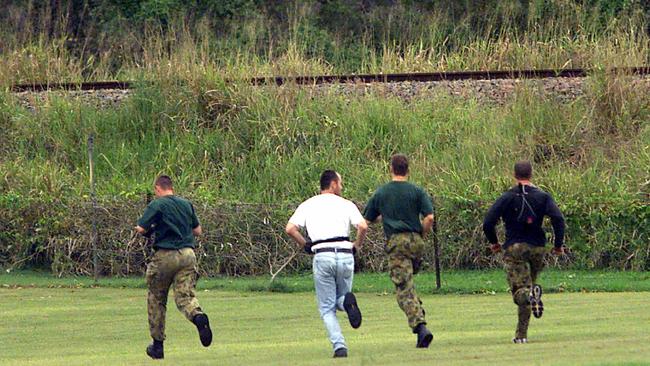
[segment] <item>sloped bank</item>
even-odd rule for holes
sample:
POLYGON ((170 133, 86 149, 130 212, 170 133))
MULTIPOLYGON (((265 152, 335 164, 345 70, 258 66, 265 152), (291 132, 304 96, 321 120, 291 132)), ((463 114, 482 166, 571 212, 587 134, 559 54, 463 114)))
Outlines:
MULTIPOLYGON (((92 261, 89 218, 99 218, 99 265, 103 274, 123 275, 142 272, 148 251, 146 242, 132 233, 132 225, 143 209, 152 178, 161 173, 172 174, 180 194, 193 198, 208 233, 200 242, 201 265, 208 274, 259 274, 277 271, 296 250, 283 234, 283 226, 297 203, 315 193, 317 177, 323 169, 333 167, 341 172, 346 182, 344 195, 362 204, 387 177, 386 162, 393 152, 404 152, 412 158, 412 180, 426 187, 437 200, 443 265, 447 268, 487 268, 499 265, 486 251, 479 224, 489 204, 511 184, 510 171, 514 160, 527 157, 535 162, 536 183, 553 194, 568 219, 568 244, 574 253, 560 265, 581 268, 649 269, 650 130, 647 92, 628 79, 591 78, 583 96, 568 104, 535 94, 535 87, 526 84, 514 89, 513 99, 502 105, 476 103, 438 93, 405 100, 377 91, 345 94, 332 89, 310 90, 288 86, 280 88, 227 87, 216 85, 156 85, 137 91, 112 108, 99 108, 74 98, 56 97, 29 111, 10 96, 0 94, 0 153, 0 265, 4 268, 34 265, 50 268, 57 273, 90 273, 92 261), (101 207, 91 211, 88 205, 88 165, 86 140, 91 133, 95 136, 95 171, 101 207)), ((361 263, 365 271, 384 270, 381 233, 375 227, 361 263)), ((310 259, 297 254, 286 268, 291 272, 306 269, 310 259)), ((430 266, 433 252, 429 251, 426 259, 430 266)))

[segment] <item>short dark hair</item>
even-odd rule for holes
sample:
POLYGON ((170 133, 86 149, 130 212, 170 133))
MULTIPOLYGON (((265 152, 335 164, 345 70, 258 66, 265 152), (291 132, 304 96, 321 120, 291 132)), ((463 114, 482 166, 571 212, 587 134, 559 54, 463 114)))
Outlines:
POLYGON ((155 185, 158 186, 163 189, 168 190, 173 188, 173 184, 171 179, 169 176, 165 175, 162 175, 158 176, 155 182, 155 185))
POLYGON ((321 191, 324 190, 328 189, 333 181, 338 181, 339 177, 336 171, 332 170, 326 170, 321 174, 320 181, 320 185, 321 191))
POLYGON ((408 158, 403 154, 396 154, 391 157, 391 165, 393 174, 400 176, 406 176, 409 170, 408 163, 408 158))
POLYGON ((521 160, 523 161, 518 161, 514 166, 514 172, 515 178, 520 179, 530 179, 532 176, 532 166, 530 162, 525 160, 521 160))

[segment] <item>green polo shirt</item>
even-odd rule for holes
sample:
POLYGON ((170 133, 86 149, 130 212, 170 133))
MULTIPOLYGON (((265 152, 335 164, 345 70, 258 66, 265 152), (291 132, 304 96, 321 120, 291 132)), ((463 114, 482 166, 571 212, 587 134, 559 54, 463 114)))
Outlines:
POLYGON ((369 221, 375 221, 380 214, 382 217, 383 227, 386 238, 390 238, 392 234, 407 232, 422 233, 421 217, 429 215, 433 213, 433 205, 430 196, 421 188, 416 185, 409 182, 396 181, 392 181, 378 188, 370 199, 364 210, 364 218, 369 221))
POLYGON ((179 249, 187 247, 195 248, 194 236, 191 230, 199 226, 199 222, 192 204, 187 200, 181 197, 170 195, 158 198, 151 202, 147 207, 143 215, 138 221, 138 225, 148 231, 153 228, 154 234, 154 248, 159 249, 179 249))

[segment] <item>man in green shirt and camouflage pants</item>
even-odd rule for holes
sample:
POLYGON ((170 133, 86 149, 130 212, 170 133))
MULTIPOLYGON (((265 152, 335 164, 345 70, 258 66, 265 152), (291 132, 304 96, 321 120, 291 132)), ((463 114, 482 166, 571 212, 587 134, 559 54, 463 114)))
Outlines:
POLYGON ((421 188, 408 182, 408 160, 405 155, 397 154, 391 158, 390 172, 392 177, 392 181, 378 188, 367 204, 364 213, 365 219, 370 223, 381 220, 387 241, 386 251, 388 255, 390 277, 396 288, 397 302, 408 318, 409 325, 417 336, 416 348, 427 348, 434 337, 426 327, 425 314, 421 301, 416 293, 413 281, 413 276, 417 271, 425 249, 423 238, 431 230, 433 223, 433 206, 429 195, 421 188))
POLYGON ((147 267, 146 278, 148 289, 148 316, 150 331, 153 343, 147 347, 146 352, 153 359, 164 359, 163 342, 165 338, 165 323, 166 307, 169 288, 173 285, 175 302, 179 310, 197 327, 202 345, 206 347, 211 344, 212 334, 207 316, 200 307, 195 295, 195 286, 198 275, 196 257, 194 251, 195 242, 193 237, 200 235, 202 230, 192 205, 188 200, 174 195, 171 178, 162 174, 155 182, 154 189, 157 198, 149 204, 135 228, 138 233, 145 235, 154 232, 154 255, 147 267))

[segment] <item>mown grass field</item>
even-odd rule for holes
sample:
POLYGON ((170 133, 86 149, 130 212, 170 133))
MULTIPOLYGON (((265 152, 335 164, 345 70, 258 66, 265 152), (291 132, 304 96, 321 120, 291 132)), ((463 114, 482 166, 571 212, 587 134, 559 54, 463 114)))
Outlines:
MULTIPOLYGON (((573 292, 650 292, 650 272, 618 271, 570 270, 548 269, 543 272, 541 281, 546 293, 573 292)), ((418 288, 421 293, 444 294, 488 294, 507 293, 509 290, 503 270, 443 270, 441 278, 441 289, 435 289, 435 274, 431 272, 422 272, 415 277, 418 288)), ((46 272, 31 270, 0 272, 0 286, 7 288, 28 287, 53 288, 88 288, 93 287, 116 288, 146 288, 143 276, 99 278, 98 282, 87 276, 65 276, 59 277, 46 272)), ((297 292, 313 292, 313 282, 311 272, 302 274, 278 276, 271 285, 269 276, 251 276, 231 277, 225 276, 201 278, 196 287, 200 290, 211 290, 245 292, 256 292, 265 291, 290 293, 297 292)), ((386 273, 356 273, 354 279, 355 292, 378 293, 392 293, 394 288, 386 273)))
MULTIPOLYGON (((200 287, 199 298, 204 309, 209 312, 216 337, 212 347, 205 349, 200 346, 194 327, 170 303, 169 310, 165 362, 152 362, 143 352, 149 341, 146 316, 146 291, 141 288, 60 288, 22 287, 0 289, 0 364, 7 365, 108 365, 118 364, 141 365, 151 364, 272 365, 309 365, 332 364, 331 350, 311 292, 286 293, 208 290, 204 281, 200 287)), ((479 364, 574 365, 645 364, 650 362, 648 292, 598 293, 554 293, 545 295, 546 312, 541 320, 532 320, 528 345, 510 344, 516 320, 516 310, 508 294, 425 294, 423 298, 430 326, 436 336, 429 350, 415 350, 414 339, 392 293, 373 291, 367 285, 378 281, 363 274, 357 277, 361 285, 358 297, 365 318, 360 330, 350 329, 344 314, 339 315, 350 350, 348 360, 336 360, 337 364, 369 365, 418 364, 479 364)), ((6 274, 0 282, 9 285, 6 274)), ((418 283, 428 278, 420 276, 418 283)))

